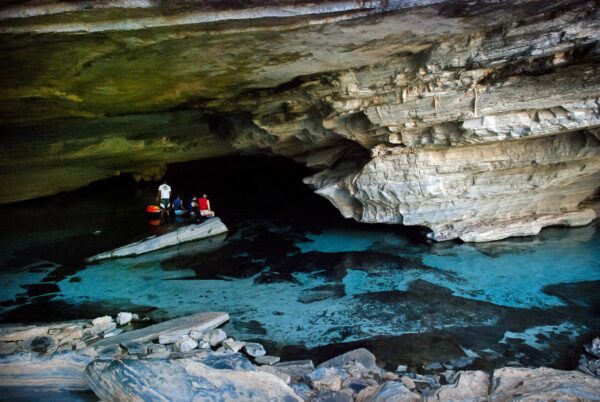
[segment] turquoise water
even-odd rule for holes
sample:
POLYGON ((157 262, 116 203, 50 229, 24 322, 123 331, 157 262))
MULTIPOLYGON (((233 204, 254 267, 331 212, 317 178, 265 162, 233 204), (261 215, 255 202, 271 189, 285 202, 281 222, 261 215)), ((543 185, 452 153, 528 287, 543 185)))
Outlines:
POLYGON ((262 203, 234 204, 234 198, 215 200, 223 212, 219 214, 231 230, 227 235, 191 243, 142 256, 85 264, 82 258, 124 244, 144 232, 156 231, 142 211, 154 192, 154 187, 132 189, 127 182, 121 192, 111 181, 108 192, 105 187, 0 209, 0 217, 5 224, 0 255, 0 318, 4 321, 41 321, 90 317, 130 310, 160 320, 201 311, 227 311, 232 316, 226 330, 238 339, 257 339, 267 343, 270 351, 286 358, 325 357, 352 347, 367 346, 388 366, 404 362, 418 365, 434 360, 450 360, 465 356, 484 367, 506 364, 572 367, 576 359, 576 347, 591 336, 600 335, 600 228, 597 223, 583 228, 550 228, 537 236, 483 244, 443 243, 432 244, 416 239, 416 233, 392 225, 372 226, 345 221, 323 200, 297 189, 292 203, 276 197, 261 210, 262 203), (78 205, 75 211, 65 210, 65 205, 78 205))

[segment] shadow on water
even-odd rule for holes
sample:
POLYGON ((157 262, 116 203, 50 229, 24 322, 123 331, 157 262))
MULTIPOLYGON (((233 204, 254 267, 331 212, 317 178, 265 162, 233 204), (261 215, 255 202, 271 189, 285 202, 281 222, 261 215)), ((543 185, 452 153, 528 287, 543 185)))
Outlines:
POLYGON ((0 218, 8 223, 2 235, 0 283, 0 315, 2 321, 36 321, 89 318, 126 310, 150 316, 156 321, 200 311, 228 311, 232 318, 226 330, 239 339, 258 339, 285 359, 309 357, 319 361, 361 345, 371 349, 388 369, 405 362, 417 369, 433 361, 451 362, 454 367, 487 368, 505 364, 538 365, 571 368, 581 342, 600 332, 600 235, 597 224, 578 229, 549 229, 534 237, 481 244, 424 243, 421 231, 393 226, 360 224, 343 219, 327 201, 313 194, 300 180, 311 172, 280 158, 237 158, 225 158, 171 166, 167 178, 175 192, 184 195, 207 193, 217 213, 229 227, 230 233, 136 257, 82 264, 85 257, 110 249, 157 230, 150 225, 143 209, 154 200, 157 183, 135 183, 126 176, 108 180, 68 194, 1 207, 0 218))

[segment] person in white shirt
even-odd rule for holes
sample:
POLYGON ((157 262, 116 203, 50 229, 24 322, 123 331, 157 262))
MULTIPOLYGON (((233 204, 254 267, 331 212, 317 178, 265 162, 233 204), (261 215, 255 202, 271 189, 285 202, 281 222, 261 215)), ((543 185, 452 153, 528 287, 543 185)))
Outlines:
POLYGON ((166 211, 168 217, 169 215, 170 202, 171 192, 171 188, 165 180, 158 188, 157 197, 157 202, 160 200, 159 204, 161 212, 161 219, 166 211))

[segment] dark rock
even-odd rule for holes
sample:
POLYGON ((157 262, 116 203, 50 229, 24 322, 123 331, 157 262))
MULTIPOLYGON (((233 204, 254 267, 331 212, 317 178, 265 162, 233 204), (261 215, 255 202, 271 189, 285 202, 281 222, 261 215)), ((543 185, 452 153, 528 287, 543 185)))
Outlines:
POLYGON ((21 346, 24 350, 28 350, 39 353, 46 353, 57 347, 56 340, 51 336, 38 336, 27 339, 23 342, 21 346))
POLYGON ((338 298, 342 297, 346 295, 345 288, 343 284, 336 284, 332 285, 323 285, 308 289, 302 291, 298 301, 306 304, 333 298, 338 298))

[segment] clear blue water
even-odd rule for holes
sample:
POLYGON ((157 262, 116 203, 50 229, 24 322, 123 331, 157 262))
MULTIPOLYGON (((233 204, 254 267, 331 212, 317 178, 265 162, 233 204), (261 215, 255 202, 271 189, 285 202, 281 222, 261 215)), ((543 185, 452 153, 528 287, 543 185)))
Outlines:
MULTIPOLYGON (((413 240, 412 235, 393 226, 370 226, 350 223, 339 218, 296 219, 290 209, 290 218, 223 213, 223 219, 230 227, 230 234, 133 258, 111 260, 89 265, 81 262, 83 257, 122 243, 141 231, 148 231, 146 217, 139 213, 152 191, 149 187, 124 198, 120 216, 101 207, 107 204, 100 191, 59 196, 45 203, 45 220, 39 214, 38 204, 22 204, 1 210, 5 218, 16 215, 20 230, 4 235, 6 247, 0 256, 0 316, 6 321, 91 317, 123 310, 136 311, 158 320, 201 311, 228 311, 232 318, 226 330, 239 339, 261 339, 274 352, 288 358, 311 357, 317 359, 351 347, 368 346, 390 367, 403 361, 418 365, 435 360, 449 360, 470 355, 478 365, 486 367, 503 364, 573 366, 577 345, 600 331, 600 227, 596 224, 581 228, 550 228, 535 237, 482 244, 441 243, 430 244, 413 240), (78 222, 58 227, 46 216, 59 216, 65 202, 83 204, 78 222)), ((326 205, 325 213, 336 213, 326 205)))

